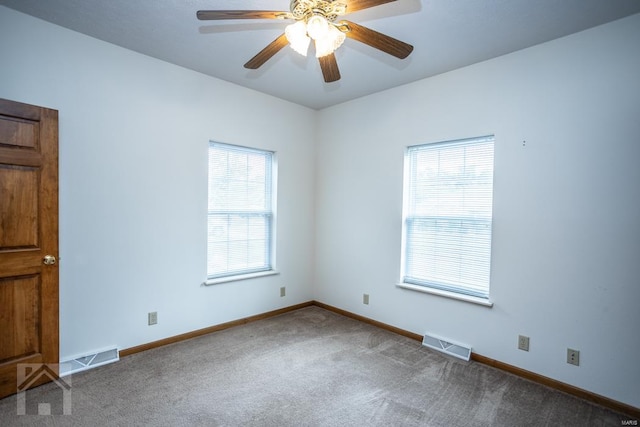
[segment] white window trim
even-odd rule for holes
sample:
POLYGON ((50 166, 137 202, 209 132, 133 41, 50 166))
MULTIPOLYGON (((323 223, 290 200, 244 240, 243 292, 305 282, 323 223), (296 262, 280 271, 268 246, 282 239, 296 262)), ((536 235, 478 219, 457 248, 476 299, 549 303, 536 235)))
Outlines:
POLYGON ((214 279, 208 279, 201 284, 204 286, 210 286, 232 282, 245 280, 274 275, 278 275, 281 273, 276 270, 269 270, 260 272, 244 274, 222 277, 214 279))
MULTIPOLYGON (((276 255, 277 218, 278 168, 278 157, 276 152, 270 150, 230 144, 212 140, 209 140, 207 147, 209 148, 211 144, 216 144, 233 147, 237 147, 247 151, 254 151, 260 153, 267 151, 271 153, 272 157, 271 176, 271 188, 272 204, 271 209, 272 219, 271 230, 270 249, 271 269, 267 270, 248 273, 223 276, 212 278, 207 277, 200 286, 211 286, 230 282, 239 281, 280 274, 276 268, 277 264, 276 255)), ((208 259, 208 250, 207 252, 207 261, 208 259)))
MULTIPOLYGON (((485 306, 489 308, 493 308, 493 302, 488 294, 486 298, 431 287, 404 282, 404 277, 406 265, 406 241, 407 237, 406 232, 406 213, 408 210, 409 192, 410 190, 406 184, 409 182, 409 170, 405 164, 403 174, 403 206, 401 254, 401 267, 400 272, 401 276, 398 283, 396 283, 396 287, 413 291, 430 294, 452 299, 485 306)), ((474 139, 489 138, 496 139, 493 134, 484 136, 471 138, 467 139, 474 139)), ((466 139, 459 140, 445 141, 439 143, 458 141, 465 141, 466 139)), ((406 154, 411 147, 407 147, 404 155, 406 160, 406 154)))
POLYGON ((447 291, 435 288, 428 287, 401 282, 396 284, 397 287, 414 291, 431 294, 462 301, 485 306, 489 308, 493 307, 493 303, 490 299, 477 297, 454 292, 447 291))

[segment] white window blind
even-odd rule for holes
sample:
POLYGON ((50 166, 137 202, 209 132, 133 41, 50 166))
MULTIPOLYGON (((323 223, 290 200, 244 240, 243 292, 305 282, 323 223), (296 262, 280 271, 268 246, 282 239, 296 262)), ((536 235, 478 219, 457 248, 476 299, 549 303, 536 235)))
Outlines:
POLYGON ((273 197, 273 152, 263 151, 219 143, 211 142, 209 148, 208 215, 208 238, 207 277, 211 279, 272 270, 272 247, 274 214, 272 209, 273 197))
POLYGON ((409 147, 407 151, 405 187, 404 260, 403 282, 481 298, 488 298, 490 273, 494 150, 494 136, 484 137, 409 147))

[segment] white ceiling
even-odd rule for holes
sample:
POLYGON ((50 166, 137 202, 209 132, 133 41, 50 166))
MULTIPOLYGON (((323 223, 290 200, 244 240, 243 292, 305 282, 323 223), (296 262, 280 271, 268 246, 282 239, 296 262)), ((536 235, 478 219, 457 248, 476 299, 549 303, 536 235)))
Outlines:
POLYGON ((317 59, 311 55, 305 58, 287 47, 279 52, 258 70, 246 70, 242 65, 282 33, 290 21, 260 20, 198 21, 196 10, 289 10, 289 0, 0 0, 0 4, 59 25, 123 47, 302 105, 319 109, 472 64, 541 43, 640 12, 640 0, 400 0, 350 14, 344 18, 414 45, 414 51, 406 60, 400 60, 349 38, 335 54, 342 78, 336 83, 324 83, 317 59))

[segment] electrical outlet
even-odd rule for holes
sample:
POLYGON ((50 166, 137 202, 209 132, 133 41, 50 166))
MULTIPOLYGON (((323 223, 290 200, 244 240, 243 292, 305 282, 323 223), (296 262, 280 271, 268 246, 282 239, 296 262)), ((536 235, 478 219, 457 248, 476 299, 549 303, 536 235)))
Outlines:
POLYGON ((286 287, 280 287, 280 297, 284 297, 286 294, 286 287))
POLYGON ((363 294, 363 304, 368 305, 369 303, 369 295, 367 294, 363 294))
POLYGON ((567 363, 572 365, 579 366, 580 353, 579 350, 572 349, 568 348, 567 351, 567 363))
POLYGON ((519 335, 518 340, 518 349, 525 351, 529 351, 529 337, 521 335, 519 335))
POLYGON ((153 325, 157 324, 158 319, 157 318, 157 312, 149 312, 148 315, 148 325, 153 325))

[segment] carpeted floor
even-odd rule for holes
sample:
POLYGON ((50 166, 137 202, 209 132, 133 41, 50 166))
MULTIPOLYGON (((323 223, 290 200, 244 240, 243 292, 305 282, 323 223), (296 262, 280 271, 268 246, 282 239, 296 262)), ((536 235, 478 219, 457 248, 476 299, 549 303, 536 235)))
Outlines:
POLYGON ((455 359, 423 347, 418 342, 317 307, 309 307, 286 314, 126 357, 118 362, 73 375, 71 379, 71 415, 62 415, 62 392, 53 382, 26 392, 26 415, 17 415, 16 395, 0 400, 0 425, 103 426, 545 426, 620 426, 628 417, 484 365, 455 359), (51 416, 38 415, 38 402, 51 402, 51 416))

